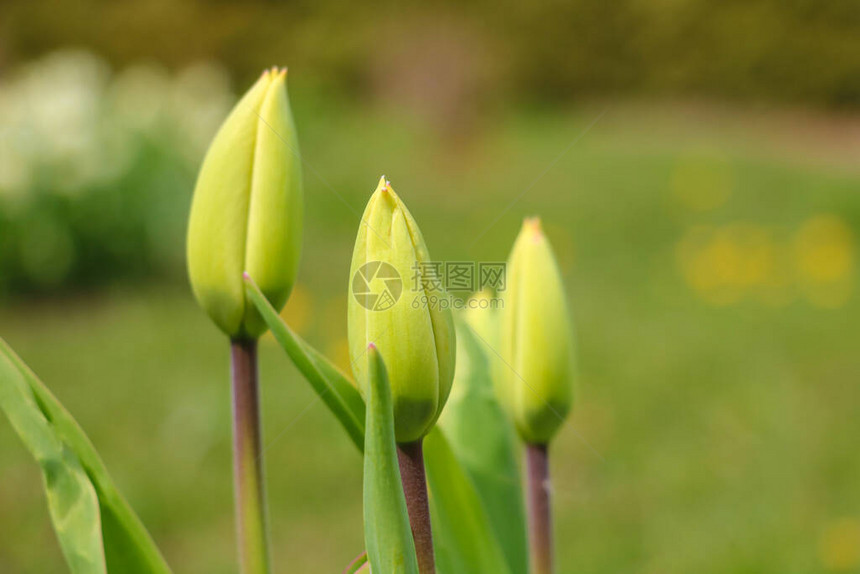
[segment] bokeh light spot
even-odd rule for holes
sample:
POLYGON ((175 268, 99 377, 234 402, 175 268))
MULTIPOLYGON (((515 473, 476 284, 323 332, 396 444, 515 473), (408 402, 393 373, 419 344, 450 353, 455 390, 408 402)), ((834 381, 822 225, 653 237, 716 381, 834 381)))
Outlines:
POLYGON ((800 284, 809 301, 815 305, 826 308, 837 308, 844 305, 852 293, 855 262, 855 250, 852 230, 840 217, 829 214, 812 216, 799 228, 794 241, 794 251, 796 270, 800 284))
POLYGON ((853 518, 841 518, 828 525, 821 536, 819 542, 819 557, 823 566, 829 570, 840 571, 853 571, 860 567, 860 520, 853 518))

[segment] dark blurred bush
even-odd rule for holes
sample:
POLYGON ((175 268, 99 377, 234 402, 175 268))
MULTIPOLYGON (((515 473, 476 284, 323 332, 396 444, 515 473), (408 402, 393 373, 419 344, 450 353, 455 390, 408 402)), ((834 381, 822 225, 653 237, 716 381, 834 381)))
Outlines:
POLYGON ((0 224, 0 292, 35 292, 145 276, 181 269, 186 213, 196 169, 206 145, 233 101, 223 69, 210 65, 196 65, 172 75, 155 65, 133 66, 114 76, 103 61, 86 51, 58 52, 20 68, 0 83, 0 224))
POLYGON ((201 59, 221 60, 244 84, 265 65, 282 64, 298 70, 305 82, 316 82, 328 92, 358 95, 386 92, 386 87, 406 82, 414 92, 435 84, 437 92, 546 101, 568 100, 580 96, 624 93, 711 96, 849 106, 860 105, 860 2, 849 0, 565 0, 445 2, 420 7, 394 2, 364 3, 328 0, 290 2, 201 0, 104 2, 93 0, 59 3, 42 0, 6 0, 0 7, 0 61, 12 64, 69 44, 91 47, 118 65, 150 58, 177 67, 201 59), (414 66, 409 70, 388 67, 408 57, 414 66), (446 69, 462 70, 452 80, 446 69))

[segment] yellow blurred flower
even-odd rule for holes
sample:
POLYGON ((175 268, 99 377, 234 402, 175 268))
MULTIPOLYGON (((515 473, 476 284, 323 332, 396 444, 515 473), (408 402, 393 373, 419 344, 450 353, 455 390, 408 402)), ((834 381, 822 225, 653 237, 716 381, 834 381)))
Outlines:
POLYGON ((831 214, 820 214, 812 217, 805 222, 798 231, 794 240, 794 252, 796 271, 799 283, 810 302, 823 308, 838 308, 846 303, 852 293, 855 262, 855 251, 853 233, 849 226, 839 217, 831 214))
POLYGON ((853 518, 842 518, 830 523, 820 537, 818 546, 819 558, 823 566, 828 570, 843 571, 854 571, 860 567, 860 520, 853 518))
POLYGON ((676 252, 678 265, 689 287, 706 302, 715 306, 725 306, 737 303, 745 297, 756 296, 765 303, 777 306, 787 304, 791 299, 791 277, 783 248, 776 242, 772 229, 751 223, 736 222, 717 227, 707 226, 692 226, 679 243, 676 252))
MULTIPOLYGON (((302 284, 296 284, 293 288, 290 298, 282 311, 281 310, 280 316, 289 326, 294 331, 300 335, 305 336, 310 326, 313 302, 309 290, 302 284)), ((260 338, 265 341, 274 341, 274 337, 269 330, 260 338)))
POLYGON ((853 291, 856 258, 853 232, 844 220, 833 214, 820 214, 810 218, 802 224, 789 242, 780 242, 775 238, 773 230, 760 225, 736 222, 720 226, 691 226, 676 247, 677 264, 687 284, 698 296, 711 305, 722 306, 734 304, 748 296, 755 296, 765 304, 779 306, 788 304, 799 289, 813 305, 825 308, 839 308, 847 302, 853 291))
POLYGON ((289 326, 295 331, 300 334, 305 334, 310 324, 311 310, 313 304, 310 292, 304 285, 298 284, 294 288, 290 298, 280 315, 289 326))
MULTIPOLYGON (((351 362, 349 354, 349 345, 347 337, 343 336, 329 344, 326 350, 326 355, 343 373, 352 374, 351 362)), ((351 379, 350 375, 346 376, 351 379)))
POLYGON ((712 305, 723 306, 734 304, 742 298, 743 294, 741 282, 743 262, 743 253, 730 232, 722 228, 716 228, 696 226, 689 231, 679 244, 677 254, 684 277, 691 288, 704 300, 712 305))

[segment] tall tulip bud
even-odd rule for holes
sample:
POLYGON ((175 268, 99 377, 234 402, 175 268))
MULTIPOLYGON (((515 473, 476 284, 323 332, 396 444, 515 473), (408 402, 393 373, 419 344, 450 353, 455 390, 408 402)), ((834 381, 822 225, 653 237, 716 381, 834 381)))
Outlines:
POLYGON ((199 173, 192 204, 188 231, 187 252, 190 281, 197 300, 222 331, 232 338, 254 338, 265 332, 265 326, 254 306, 245 297, 242 278, 243 271, 248 271, 274 306, 279 309, 285 304, 294 283, 301 249, 302 219, 302 181, 296 134, 286 91, 286 70, 271 69, 266 71, 235 107, 220 128, 209 148, 199 173))
POLYGON ((500 369, 502 402, 509 411, 520 434, 527 443, 547 444, 560 426, 572 405, 572 335, 565 295, 558 266, 550 246, 538 219, 526 219, 515 243, 507 264, 508 281, 506 290, 503 294, 504 306, 501 312, 501 353, 510 368, 500 369))
POLYGON ((351 284, 348 312, 350 358, 356 378, 363 393, 367 383, 367 363, 366 350, 369 343, 374 343, 383 357, 388 371, 394 407, 395 431, 397 443, 407 443, 419 440, 430 430, 441 412, 451 389, 455 359, 455 334, 450 309, 431 303, 444 298, 445 294, 418 280, 418 293, 408 290, 410 280, 423 263, 431 262, 422 234, 408 209, 383 177, 366 207, 356 240, 350 272, 351 284))

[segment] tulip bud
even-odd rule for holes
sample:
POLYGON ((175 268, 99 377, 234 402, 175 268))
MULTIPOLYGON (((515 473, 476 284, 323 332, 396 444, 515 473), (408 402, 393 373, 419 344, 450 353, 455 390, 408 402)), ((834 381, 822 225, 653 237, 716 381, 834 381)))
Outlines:
POLYGON ((355 377, 363 394, 367 384, 367 359, 365 355, 368 344, 374 343, 385 361, 392 393, 396 439, 398 443, 407 443, 419 440, 430 430, 441 412, 451 389, 455 359, 455 334, 450 309, 430 303, 444 298, 444 293, 434 290, 419 279, 416 292, 410 291, 410 281, 422 264, 431 261, 422 235, 414 219, 402 201, 383 177, 366 207, 356 240, 350 272, 351 284, 348 311, 350 357, 355 377))
POLYGON ((498 348, 498 339, 499 333, 498 329, 499 315, 498 309, 494 305, 494 294, 488 287, 470 297, 470 304, 464 314, 466 322, 470 325, 477 335, 487 344, 494 348, 498 348))
POLYGON ((500 369, 502 402, 508 410, 521 436, 526 442, 538 444, 547 443, 562 424, 572 405, 572 335, 565 295, 559 270, 550 246, 541 228, 539 219, 526 219, 515 243, 507 264, 507 288, 503 293, 504 306, 501 312, 501 354, 510 368, 500 369))
POLYGON ((199 173, 192 204, 188 231, 187 252, 190 280, 196 299, 222 331, 232 338, 257 337, 265 331, 265 324, 253 305, 245 297, 242 277, 244 270, 248 272, 275 308, 281 309, 286 302, 295 280, 301 247, 302 221, 302 180, 295 129, 287 97, 286 70, 271 69, 266 71, 235 107, 220 128, 209 148, 199 173))

